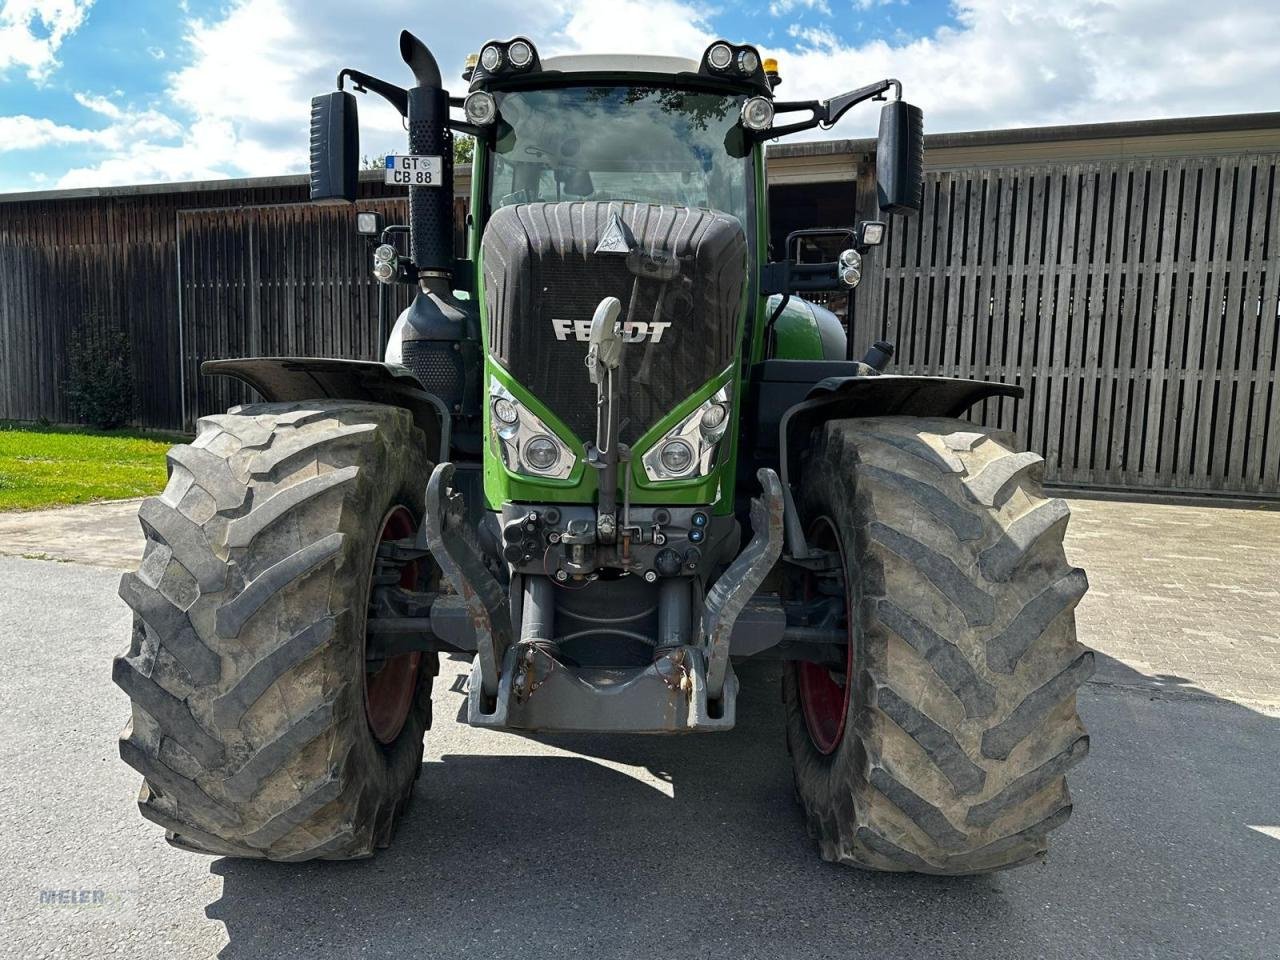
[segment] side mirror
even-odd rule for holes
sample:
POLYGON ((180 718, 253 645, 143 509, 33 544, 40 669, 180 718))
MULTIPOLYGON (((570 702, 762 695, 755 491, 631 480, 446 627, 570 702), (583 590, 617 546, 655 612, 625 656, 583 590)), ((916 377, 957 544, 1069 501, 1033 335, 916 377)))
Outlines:
POLYGON ((314 201, 355 201, 357 194, 359 159, 359 145, 357 103, 354 95, 344 91, 335 92, 312 99, 310 146, 310 198, 314 201))
POLYGON ((885 213, 910 213, 920 210, 923 197, 923 131, 922 110, 902 101, 891 101, 882 108, 877 149, 878 208, 885 213))

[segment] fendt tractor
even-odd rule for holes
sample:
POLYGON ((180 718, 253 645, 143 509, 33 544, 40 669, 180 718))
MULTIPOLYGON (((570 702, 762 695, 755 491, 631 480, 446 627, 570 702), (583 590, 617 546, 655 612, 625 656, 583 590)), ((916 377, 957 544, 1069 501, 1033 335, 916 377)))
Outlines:
POLYGON ((113 671, 134 705, 120 753, 142 776, 140 811, 182 849, 286 861, 361 858, 388 844, 416 786, 440 655, 471 661, 462 714, 475 727, 522 732, 709 733, 733 728, 739 691, 735 661, 766 659, 779 674, 796 794, 823 859, 876 870, 968 875, 1035 861, 1072 810, 1064 775, 1088 750, 1075 699, 1093 658, 1075 639, 1074 610, 1088 583, 1063 555, 1066 503, 1042 495, 1042 461, 1004 433, 960 418, 983 399, 1021 396, 1017 385, 886 373, 894 347, 884 341, 853 359, 847 322, 800 294, 853 295, 863 262, 923 199, 923 118, 892 78, 822 101, 779 101, 777 65, 752 46, 715 41, 696 60, 669 56, 541 56, 528 38, 486 43, 465 70, 466 97, 449 95, 428 47, 405 31, 399 49, 414 78, 407 89, 350 68, 311 107, 311 199, 323 203, 356 201, 360 162, 356 92, 378 94, 405 118, 409 153, 388 157, 385 178, 408 188, 408 225, 382 225, 374 211, 351 211, 379 281, 411 285, 414 298, 391 327, 383 359, 232 358, 205 363, 204 373, 238 378, 263 399, 201 420, 197 439, 170 452, 168 487, 140 507, 146 554, 119 590, 135 614, 131 647, 113 671), (857 103, 882 100, 876 163, 880 220, 790 235, 779 258, 770 250, 764 142, 833 124, 857 103), (455 250, 454 135, 475 138, 465 259, 455 250))

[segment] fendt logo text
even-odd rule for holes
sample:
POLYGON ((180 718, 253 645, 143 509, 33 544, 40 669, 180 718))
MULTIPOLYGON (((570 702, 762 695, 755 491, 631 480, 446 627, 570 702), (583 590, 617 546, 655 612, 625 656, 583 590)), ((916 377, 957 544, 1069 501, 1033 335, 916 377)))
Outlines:
MULTIPOLYGON (((621 325, 622 339, 627 343, 637 343, 647 341, 660 342, 666 330, 672 325, 672 321, 628 321, 621 325)), ((572 335, 577 341, 586 342, 590 339, 591 320, 573 320, 554 318, 551 321, 558 340, 565 341, 572 335)))

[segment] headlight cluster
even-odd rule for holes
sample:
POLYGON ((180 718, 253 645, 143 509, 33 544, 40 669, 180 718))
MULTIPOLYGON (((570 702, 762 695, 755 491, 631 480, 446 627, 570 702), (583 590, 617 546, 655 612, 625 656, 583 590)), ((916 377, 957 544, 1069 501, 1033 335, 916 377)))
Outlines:
POLYGON ((555 479, 568 479, 576 462, 574 454, 542 420, 525 407, 504 387, 492 378, 489 391, 490 409, 490 431, 497 441, 507 468, 517 473, 555 479))
POLYGON ((495 75, 507 72, 517 72, 527 70, 535 64, 537 57, 533 44, 526 38, 518 37, 506 42, 494 41, 487 42, 479 53, 478 64, 486 73, 495 75))
POLYGON ((839 254, 838 267, 839 277, 842 283, 852 289, 860 283, 862 260, 861 255, 854 249, 846 249, 839 254))
POLYGON ((642 462, 647 478, 651 481, 686 479, 710 474, 715 462, 718 447, 726 432, 730 421, 730 387, 725 385, 666 434, 642 456, 642 462))
POLYGON ((381 283, 388 284, 395 281, 399 273, 399 259, 397 249, 391 244, 383 243, 376 247, 373 253, 373 275, 381 283))
POLYGON ((736 72, 743 76, 751 76, 761 69, 761 59, 757 50, 751 46, 733 46, 723 40, 719 40, 712 44, 704 54, 704 62, 713 72, 720 73, 736 72))

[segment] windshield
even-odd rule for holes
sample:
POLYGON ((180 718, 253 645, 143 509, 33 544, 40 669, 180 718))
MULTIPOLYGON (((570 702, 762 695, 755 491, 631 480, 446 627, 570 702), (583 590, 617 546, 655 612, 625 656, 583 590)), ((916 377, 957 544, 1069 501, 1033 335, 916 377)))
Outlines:
POLYGON ((635 86, 593 86, 496 93, 499 117, 490 184, 490 209, 517 203, 571 200, 622 200, 699 207, 721 211, 737 218, 747 233, 748 146, 738 122, 743 96, 635 86))

